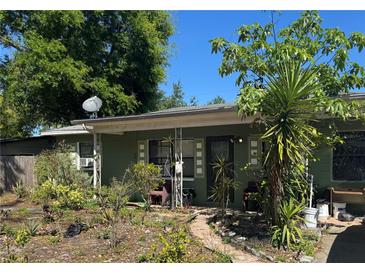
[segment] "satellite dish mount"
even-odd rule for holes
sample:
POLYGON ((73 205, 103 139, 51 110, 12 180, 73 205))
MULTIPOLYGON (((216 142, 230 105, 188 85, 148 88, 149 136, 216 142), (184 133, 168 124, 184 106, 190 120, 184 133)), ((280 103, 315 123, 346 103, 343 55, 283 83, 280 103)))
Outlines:
POLYGON ((89 113, 90 113, 90 119, 95 119, 98 117, 97 113, 100 109, 102 105, 102 100, 96 96, 94 96, 84 101, 82 105, 83 109, 89 113))

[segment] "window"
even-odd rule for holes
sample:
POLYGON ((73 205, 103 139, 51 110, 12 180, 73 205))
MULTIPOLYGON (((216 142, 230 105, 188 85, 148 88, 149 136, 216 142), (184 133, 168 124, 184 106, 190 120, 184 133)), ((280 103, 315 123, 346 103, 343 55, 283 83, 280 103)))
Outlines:
POLYGON ((93 158, 93 144, 89 143, 79 143, 79 152, 80 158, 93 158))
POLYGON ((344 144, 337 144, 333 150, 333 157, 332 172, 334 180, 353 181, 360 181, 365 180, 365 132, 343 132, 338 134, 344 139, 344 144))
MULTIPOLYGON (((173 145, 165 141, 159 140, 150 140, 149 143, 149 162, 157 165, 162 167, 163 176, 168 177, 172 172, 172 170, 169 170, 170 166, 169 159, 170 151, 174 155, 173 145)), ((182 140, 183 160, 183 177, 194 177, 194 144, 193 140, 182 140)))

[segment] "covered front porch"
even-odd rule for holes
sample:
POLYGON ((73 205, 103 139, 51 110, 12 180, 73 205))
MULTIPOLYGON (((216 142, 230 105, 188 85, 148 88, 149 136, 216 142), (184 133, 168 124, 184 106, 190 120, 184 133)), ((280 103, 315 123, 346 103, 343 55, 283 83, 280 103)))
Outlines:
POLYGON ((93 156, 96 163, 93 167, 94 186, 97 187, 103 184, 108 184, 112 177, 120 177, 126 169, 136 162, 153 163, 160 166, 164 179, 171 184, 171 203, 173 207, 184 205, 184 194, 190 193, 194 198, 188 202, 197 205, 214 205, 209 197, 211 188, 214 183, 214 176, 212 166, 217 156, 223 156, 233 164, 235 180, 239 183, 238 188, 232 195, 231 206, 238 208, 242 208, 242 194, 249 180, 241 171, 242 166, 246 163, 258 164, 261 151, 261 145, 257 136, 258 130, 249 126, 253 118, 245 120, 240 119, 232 106, 223 105, 219 107, 207 107, 204 111, 200 108, 194 111, 178 112, 169 111, 152 113, 147 115, 94 119, 78 121, 74 121, 75 124, 83 125, 92 135, 93 149, 93 156))

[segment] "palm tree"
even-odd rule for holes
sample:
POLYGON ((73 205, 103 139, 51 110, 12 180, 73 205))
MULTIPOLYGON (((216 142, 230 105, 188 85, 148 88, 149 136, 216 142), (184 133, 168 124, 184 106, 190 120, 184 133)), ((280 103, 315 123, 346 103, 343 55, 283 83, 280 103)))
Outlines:
POLYGON ((260 138, 268 144, 268 150, 265 156, 264 165, 267 172, 269 183, 272 225, 279 224, 279 211, 284 195, 285 186, 289 185, 294 176, 305 182, 303 175, 305 168, 305 159, 312 157, 313 150, 317 145, 322 134, 316 129, 316 116, 320 113, 328 112, 345 117, 350 107, 337 108, 341 105, 347 105, 345 101, 328 97, 323 93, 318 71, 309 65, 304 67, 302 62, 286 58, 278 62, 277 74, 268 73, 264 87, 247 86, 242 89, 238 99, 239 113, 244 116, 254 115, 260 113, 259 121, 265 125, 265 132, 260 138), (339 112, 338 108, 346 111, 339 112))

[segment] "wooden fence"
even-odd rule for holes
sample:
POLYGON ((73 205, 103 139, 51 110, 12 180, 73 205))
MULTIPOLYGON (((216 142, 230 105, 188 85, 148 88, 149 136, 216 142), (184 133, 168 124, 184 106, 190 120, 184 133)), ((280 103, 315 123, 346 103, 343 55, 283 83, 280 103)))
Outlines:
POLYGON ((27 186, 31 186, 36 182, 36 178, 34 174, 34 170, 35 156, 0 156, 0 190, 10 190, 12 186, 16 184, 16 182, 21 181, 27 186))

